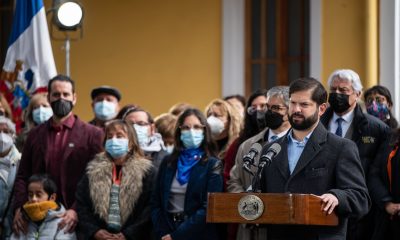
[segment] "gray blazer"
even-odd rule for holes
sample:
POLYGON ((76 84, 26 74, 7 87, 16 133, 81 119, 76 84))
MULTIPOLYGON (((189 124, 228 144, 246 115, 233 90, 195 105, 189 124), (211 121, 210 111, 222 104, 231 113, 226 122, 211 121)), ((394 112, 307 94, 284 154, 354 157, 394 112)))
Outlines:
MULTIPOLYGON (((268 226, 269 239, 273 239, 278 236, 282 239, 346 239, 346 234, 347 218, 350 217, 360 218, 368 212, 371 202, 364 178, 364 174, 357 147, 355 143, 347 139, 339 137, 327 131, 320 122, 314 130, 303 151, 292 174, 289 172, 287 151, 288 141, 287 135, 277 140, 282 148, 281 152, 277 155, 269 167, 266 167, 263 172, 261 183, 262 192, 275 193, 283 193, 287 192, 296 193, 308 193, 317 195, 321 195, 325 193, 330 193, 334 195, 338 198, 339 204, 336 209, 339 219, 339 225, 334 227, 302 226, 290 226, 282 225, 268 226)), ((268 149, 269 143, 264 149, 268 149)))

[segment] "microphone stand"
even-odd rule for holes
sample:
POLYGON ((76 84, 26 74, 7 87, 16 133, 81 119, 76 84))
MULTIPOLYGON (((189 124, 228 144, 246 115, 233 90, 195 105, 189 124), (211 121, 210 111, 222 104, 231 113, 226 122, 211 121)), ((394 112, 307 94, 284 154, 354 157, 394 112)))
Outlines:
MULTIPOLYGON (((263 166, 259 167, 258 168, 257 173, 255 174, 246 166, 244 166, 244 168, 248 173, 252 175, 252 180, 251 187, 252 188, 247 190, 248 193, 261 193, 260 185, 261 175, 263 170, 265 166, 268 166, 270 162, 268 160, 263 166)), ((258 224, 251 224, 247 226, 250 230, 250 240, 258 240, 259 238, 259 228, 258 224)), ((255 166, 253 163, 252 166, 255 166)))

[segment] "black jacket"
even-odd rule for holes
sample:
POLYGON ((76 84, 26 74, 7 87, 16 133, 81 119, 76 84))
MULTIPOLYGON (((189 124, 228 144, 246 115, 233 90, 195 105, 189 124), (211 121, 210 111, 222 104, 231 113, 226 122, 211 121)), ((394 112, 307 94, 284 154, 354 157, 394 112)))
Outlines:
MULTIPOLYGON (((267 226, 268 235, 268 239, 346 239, 346 227, 348 217, 360 218, 368 212, 370 204, 370 200, 364 177, 362 166, 361 166, 357 149, 354 143, 347 139, 341 138, 328 132, 320 122, 311 135, 300 157, 292 174, 290 174, 288 164, 288 138, 287 134, 275 142, 281 145, 282 149, 275 157, 270 166, 264 168, 261 181, 261 186, 262 192, 271 193, 297 193, 321 195, 327 193, 331 193, 337 197, 339 204, 336 209, 339 219, 339 226, 313 226, 291 225, 275 225, 267 226)), ((269 148, 271 144, 264 146, 264 150, 269 148)))
MULTIPOLYGON (((375 159, 371 165, 368 180, 368 187, 370 192, 371 198, 378 207, 375 216, 376 222, 373 237, 372 239, 384 239, 384 236, 387 231, 387 229, 390 219, 390 215, 386 212, 385 207, 385 203, 390 202, 394 202, 390 192, 390 186, 388 173, 387 168, 387 163, 389 155, 394 148, 394 146, 389 145, 390 139, 388 139, 383 145, 379 151, 375 159)), ((399 157, 399 149, 395 157, 399 157)), ((391 161, 395 161, 394 159, 391 161)))
MULTIPOLYGON (((381 145, 386 139, 390 133, 390 129, 387 125, 377 118, 366 113, 363 113, 361 108, 358 103, 354 111, 354 118, 352 122, 353 130, 353 134, 351 140, 356 143, 359 153, 361 161, 364 171, 366 178, 368 175, 369 167, 372 161, 375 157, 381 145)), ((320 121, 324 125, 326 129, 329 129, 329 122, 333 115, 333 110, 329 107, 326 112, 321 117, 320 121)))

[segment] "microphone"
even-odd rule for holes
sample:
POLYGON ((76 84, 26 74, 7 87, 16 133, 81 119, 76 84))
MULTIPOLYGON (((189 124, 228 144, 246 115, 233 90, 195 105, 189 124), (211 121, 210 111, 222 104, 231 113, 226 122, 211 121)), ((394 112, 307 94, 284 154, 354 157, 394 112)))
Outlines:
POLYGON ((243 157, 243 168, 247 171, 251 173, 250 166, 254 164, 254 160, 257 155, 259 154, 262 149, 262 148, 261 144, 257 143, 254 143, 251 147, 248 153, 244 156, 243 157))
POLYGON ((281 151, 281 146, 277 143, 275 143, 271 145, 271 146, 264 155, 261 156, 259 162, 259 169, 265 168, 264 167, 265 165, 269 166, 271 163, 273 158, 281 151))

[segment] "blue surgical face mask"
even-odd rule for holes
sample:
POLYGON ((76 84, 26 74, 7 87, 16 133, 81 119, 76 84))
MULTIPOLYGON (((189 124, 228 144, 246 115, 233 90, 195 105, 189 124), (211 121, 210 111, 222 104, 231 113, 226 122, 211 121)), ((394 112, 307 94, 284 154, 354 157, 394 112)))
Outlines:
POLYGON ((134 124, 133 126, 136 132, 138 139, 139 145, 142 146, 146 146, 148 145, 150 141, 149 132, 149 125, 145 126, 141 126, 137 124, 134 124))
POLYGON ((172 153, 174 149, 174 145, 166 145, 166 151, 169 155, 170 154, 172 153))
POLYGON ((129 149, 128 145, 129 143, 128 139, 124 138, 113 138, 111 139, 107 139, 106 141, 105 148, 106 152, 110 154, 112 158, 119 158, 124 156, 128 153, 129 149))
POLYGON ((112 102, 106 101, 102 101, 100 102, 96 102, 94 106, 94 109, 96 117, 101 120, 106 121, 112 119, 117 115, 116 108, 116 104, 112 102))
POLYGON ((46 107, 40 106, 40 107, 33 110, 32 113, 33 121, 38 125, 43 123, 49 119, 53 116, 53 112, 51 108, 52 107, 46 107))
POLYGON ((201 143, 203 142, 204 136, 203 130, 198 130, 190 129, 192 130, 187 130, 181 131, 181 134, 180 139, 182 142, 185 148, 190 149, 192 149, 200 147, 201 143))

